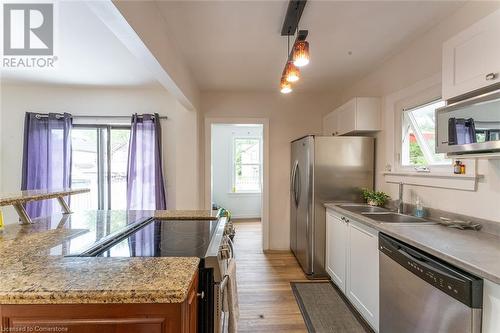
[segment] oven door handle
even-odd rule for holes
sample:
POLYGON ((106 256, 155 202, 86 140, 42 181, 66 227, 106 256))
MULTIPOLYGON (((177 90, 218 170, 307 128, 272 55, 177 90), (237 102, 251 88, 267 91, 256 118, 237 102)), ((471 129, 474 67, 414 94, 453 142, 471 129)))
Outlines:
POLYGON ((227 285, 229 279, 228 275, 225 275, 222 281, 220 282, 219 289, 222 295, 224 294, 224 291, 227 285))
POLYGON ((234 244, 230 237, 228 236, 227 235, 227 240, 230 250, 230 257, 229 259, 231 260, 235 258, 234 244))

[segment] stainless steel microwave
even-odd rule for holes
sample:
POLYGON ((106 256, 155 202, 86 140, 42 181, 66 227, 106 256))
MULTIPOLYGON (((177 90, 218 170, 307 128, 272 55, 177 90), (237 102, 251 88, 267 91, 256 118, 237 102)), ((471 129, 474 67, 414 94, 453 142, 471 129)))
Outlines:
POLYGON ((496 90, 461 101, 436 109, 435 120, 436 118, 436 151, 439 153, 446 153, 450 155, 473 154, 478 154, 500 152, 500 90, 496 90))

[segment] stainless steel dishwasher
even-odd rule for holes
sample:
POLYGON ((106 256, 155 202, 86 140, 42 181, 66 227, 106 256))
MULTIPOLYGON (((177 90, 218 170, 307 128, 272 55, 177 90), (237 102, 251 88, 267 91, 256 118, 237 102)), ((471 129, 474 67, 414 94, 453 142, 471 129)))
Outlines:
POLYGON ((480 279, 410 246, 383 234, 379 234, 380 290, 380 333, 477 333, 481 332, 483 281, 480 279))

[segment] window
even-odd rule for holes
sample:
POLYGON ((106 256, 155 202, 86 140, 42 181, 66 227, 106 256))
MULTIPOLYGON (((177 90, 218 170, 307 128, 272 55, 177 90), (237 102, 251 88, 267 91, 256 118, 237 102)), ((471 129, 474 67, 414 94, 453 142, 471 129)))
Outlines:
POLYGON ((233 173, 233 183, 232 192, 237 193, 261 193, 261 173, 262 167, 261 162, 262 158, 261 153, 261 138, 233 138, 233 173))
POLYGON ((435 109, 445 105, 444 101, 438 100, 403 111, 402 120, 402 135, 401 166, 412 166, 447 165, 451 164, 451 160, 447 159, 445 154, 437 154, 435 151, 435 109))
POLYGON ((72 200, 72 206, 75 210, 104 209, 126 209, 126 182, 128 159, 128 150, 130 131, 130 127, 124 126, 98 125, 74 125, 72 132, 72 188, 90 188, 90 194, 86 200, 72 200))

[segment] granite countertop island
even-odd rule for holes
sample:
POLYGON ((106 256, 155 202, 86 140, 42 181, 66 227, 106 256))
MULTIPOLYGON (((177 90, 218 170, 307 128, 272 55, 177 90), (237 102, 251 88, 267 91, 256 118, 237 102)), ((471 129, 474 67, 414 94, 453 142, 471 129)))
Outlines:
MULTIPOLYGON (((199 257, 166 257, 158 258, 135 257, 131 258, 85 257, 65 257, 78 253, 97 241, 118 232, 128 224, 154 217, 155 211, 91 211, 66 215, 58 214, 47 218, 35 219, 32 225, 9 224, 0 234, 0 304, 63 304, 76 303, 80 304, 125 303, 180 303, 184 301, 199 265, 199 257)), ((201 215, 208 216, 209 212, 199 213, 193 212, 193 218, 201 215)), ((181 215, 185 218, 190 214, 185 212, 181 215)))
POLYGON ((382 223, 371 219, 361 214, 354 213, 344 209, 338 205, 342 203, 326 203, 325 207, 374 228, 379 231, 411 245, 439 258, 464 270, 495 283, 500 284, 500 236, 495 234, 480 231, 455 229, 436 224, 432 225, 425 225, 389 223, 382 223))

